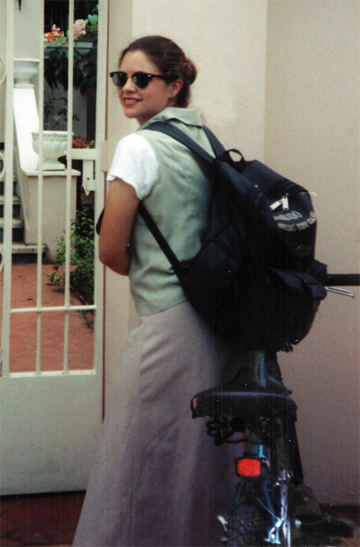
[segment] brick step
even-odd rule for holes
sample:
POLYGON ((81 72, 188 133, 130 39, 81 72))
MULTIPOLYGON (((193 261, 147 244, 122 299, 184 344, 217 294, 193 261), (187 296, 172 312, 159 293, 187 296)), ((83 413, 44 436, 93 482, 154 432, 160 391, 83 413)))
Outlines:
MULTIPOLYGON (((20 208, 21 201, 19 197, 15 195, 13 197, 13 217, 15 218, 20 216, 20 208)), ((4 207, 5 199, 3 195, 0 195, 0 217, 3 218, 4 216, 4 207)))
MULTIPOLYGON (((12 221, 12 242, 16 243, 20 243, 23 242, 23 229, 24 223, 22 219, 18 218, 13 218, 12 221)), ((3 243, 4 227, 4 219, 0 217, 0 243, 3 243)))

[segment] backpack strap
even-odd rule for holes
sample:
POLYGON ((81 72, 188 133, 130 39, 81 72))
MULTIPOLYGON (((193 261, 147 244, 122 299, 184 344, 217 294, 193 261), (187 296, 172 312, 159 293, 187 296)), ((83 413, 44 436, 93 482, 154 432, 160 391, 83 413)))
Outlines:
MULTIPOLYGON (((178 128, 166 122, 155 122, 146 127, 146 129, 163 133, 173 138, 188 148, 199 158, 207 162, 212 168, 216 159, 178 128)), ((138 211, 150 231, 167 258, 173 267, 174 271, 181 283, 186 270, 176 256, 142 202, 139 202, 138 211)), ((226 153, 225 149, 212 132, 208 128, 203 127, 213 149, 216 157, 221 156, 226 153)))
POLYGON ((216 157, 220 157, 225 151, 224 147, 211 130, 205 126, 203 126, 203 129, 208 138, 216 156, 216 157))
POLYGON ((214 160, 226 161, 240 173, 246 168, 246 162, 244 157, 240 151, 235 149, 227 150, 224 147, 210 129, 203 125, 203 129, 210 143, 216 157, 214 158, 194 141, 179 129, 171 124, 166 122, 154 122, 146 128, 152 130, 164 133, 178 141, 185 146, 186 146, 196 155, 212 166, 214 166, 214 160), (234 161, 231 156, 230 152, 234 152, 240 156, 240 161, 234 161))
POLYGON ((141 200, 138 206, 138 211, 150 231, 172 266, 176 275, 182 284, 183 277, 185 270, 181 263, 176 256, 159 229, 152 217, 145 207, 141 200))
POLYGON ((215 154, 217 159, 221 161, 225 161, 235 168, 238 172, 242 173, 246 166, 246 161, 243 155, 239 150, 235 149, 226 150, 224 147, 211 130, 205 126, 203 126, 204 131, 207 136, 215 154), (236 161, 230 156, 231 151, 240 156, 240 160, 236 161))
POLYGON ((155 122, 146 127, 146 130, 151 130, 160 132, 165 134, 173 138, 182 144, 187 147, 196 155, 200 158, 204 160, 213 167, 215 158, 214 158, 205 150, 189 137, 182 131, 169 123, 165 122, 155 122))
MULTIPOLYGON (((139 202, 138 211, 150 231, 172 266, 181 283, 185 272, 185 269, 174 253, 164 237, 150 214, 147 210, 142 201, 139 202)), ((155 122, 145 128, 163 133, 173 138, 191 150, 196 156, 205 161, 211 166, 213 167, 214 163, 214 158, 194 141, 179 129, 171 124, 164 122, 155 122)))

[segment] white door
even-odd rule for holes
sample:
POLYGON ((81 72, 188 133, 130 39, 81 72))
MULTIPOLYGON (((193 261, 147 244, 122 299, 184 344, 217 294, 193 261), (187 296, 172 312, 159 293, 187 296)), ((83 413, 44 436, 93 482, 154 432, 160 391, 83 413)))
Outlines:
MULTIPOLYGON (((21 130, 21 121, 14 127, 14 79, 13 68, 17 10, 19 6, 12 0, 6 0, 6 105, 0 116, 5 122, 5 154, 3 240, 0 248, 2 256, 1 268, 2 296, 0 407, 0 451, 1 495, 85 489, 102 419, 103 406, 102 339, 102 303, 103 267, 94 258, 95 285, 93 302, 84 302, 71 289, 72 284, 70 273, 75 269, 70 250, 74 204, 74 178, 70 160, 64 173, 60 190, 66 196, 63 206, 56 200, 45 203, 45 193, 58 174, 52 176, 41 159, 44 151, 44 137, 40 137, 40 144, 38 173, 21 170, 21 150, 17 149, 14 160, 14 143, 20 143, 17 132, 21 130), (47 282, 54 266, 42 262, 42 249, 47 236, 49 209, 55 222, 61 214, 64 228, 63 242, 66 247, 64 271, 64 291, 59 291, 47 282), (12 243, 13 205, 21 198, 22 204, 21 221, 29 232, 34 214, 34 197, 37 204, 36 218, 37 263, 28 265, 11 263, 14 247, 23 245, 34 250, 29 243, 12 243), (20 197, 14 196, 13 179, 18 177, 16 192, 20 197), (13 167, 14 161, 21 171, 15 175, 13 167), (36 179, 37 190, 28 185, 36 179)), ((107 59, 107 0, 98 1, 96 114, 95 147, 90 150, 74 149, 71 135, 74 131, 73 125, 79 116, 79 110, 74 109, 73 55, 74 37, 69 35, 67 46, 69 53, 69 91, 67 97, 67 108, 77 117, 67 116, 67 160, 75 153, 76 159, 83 159, 87 190, 95 189, 95 219, 103 206, 103 180, 100 151, 105 138, 105 90, 107 59)), ((43 20, 37 23, 39 47, 39 75, 44 73, 44 41, 43 20)), ((39 127, 43 126, 44 80, 40 77, 36 94, 39 116, 39 127)), ((74 0, 69 0, 69 29, 74 27, 74 0)), ((29 7, 29 3, 23 2, 22 11, 29 7)), ((95 235, 95 257, 97 256, 97 239, 95 235)), ((44 0, 39 0, 43 12, 44 0)))

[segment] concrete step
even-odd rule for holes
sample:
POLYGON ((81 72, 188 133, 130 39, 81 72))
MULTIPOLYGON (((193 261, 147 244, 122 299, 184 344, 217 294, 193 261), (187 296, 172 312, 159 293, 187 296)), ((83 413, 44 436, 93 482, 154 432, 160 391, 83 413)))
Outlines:
MULTIPOLYGON (((4 195, 5 182, 4 179, 1 179, 0 182, 0 195, 4 195)), ((13 185, 14 191, 17 183, 15 179, 13 181, 13 185)))
MULTIPOLYGON (((13 197, 13 217, 19 217, 20 215, 20 209, 21 201, 19 197, 15 195, 13 197)), ((0 195, 0 218, 5 216, 4 215, 4 211, 5 197, 2 195, 0 195)))
MULTIPOLYGON (((12 221, 12 241, 15 243, 21 243, 23 240, 23 227, 24 223, 22 219, 20 218, 13 218, 12 221)), ((4 227, 4 219, 0 217, 0 243, 3 243, 4 227)))
MULTIPOLYGON (((25 264, 36 263, 37 261, 38 244, 12 243, 12 264, 25 264)), ((4 247, 3 243, 0 243, 0 264, 1 262, 1 256, 4 250, 4 247)), ((42 255, 44 256, 47 248, 44 243, 42 246, 42 255)))

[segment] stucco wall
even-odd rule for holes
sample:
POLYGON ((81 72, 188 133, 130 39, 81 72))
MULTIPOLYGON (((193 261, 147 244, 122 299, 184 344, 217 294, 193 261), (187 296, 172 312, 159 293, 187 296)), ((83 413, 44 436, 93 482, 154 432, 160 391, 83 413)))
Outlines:
MULTIPOLYGON (((195 63, 199 71, 197 79, 193 87, 192 104, 200 110, 204 120, 228 146, 235 142, 241 144, 244 154, 262 158, 264 153, 265 71, 266 51, 266 2, 249 0, 226 0, 226 6, 223 0, 124 0, 109 0, 109 70, 116 70, 119 53, 131 40, 144 35, 159 34, 167 36, 175 40, 195 63)), ((110 386, 112 377, 117 366, 127 333, 124 322, 128 317, 131 325, 135 324, 135 315, 132 303, 129 299, 127 279, 106 271, 106 312, 105 316, 106 388, 110 386)), ((118 139, 139 127, 136 122, 127 120, 122 114, 116 90, 111 83, 108 94, 108 138, 110 159, 118 139)))
MULTIPOLYGON (((2 79, 5 69, 4 65, 6 61, 5 57, 6 57, 5 43, 5 39, 0 39, 0 57, 1 55, 0 64, 0 79, 2 79)), ((2 17, 0 17, 0 36, 5 36, 5 32, 6 22, 4 14, 5 14, 5 0, 0 0, 0 5, 2 17)), ((5 92, 5 79, 0 88, 0 110, 1 114, 4 110, 5 92)), ((0 115, 0 142, 3 142, 4 138, 4 118, 0 115)))
POLYGON ((204 122, 210 126, 224 143, 229 146, 235 142, 241 144, 243 153, 262 158, 264 151, 264 104, 265 98, 264 75, 266 59, 266 2, 247 0, 173 0, 169 2, 165 0, 134 0, 133 23, 134 38, 146 34, 158 33, 170 37, 182 46, 187 55, 195 62, 199 72, 193 87, 193 105, 201 112, 204 122))
MULTIPOLYGON (((104 328, 105 336, 105 405, 108 400, 106 396, 111 386, 113 375, 116 371, 127 336, 129 328, 129 321, 131 305, 128 278, 116 274, 105 268, 105 324, 104 328)), ((108 65, 109 71, 116 70, 119 52, 128 45, 132 38, 132 0, 122 0, 120 4, 117 0, 109 0, 109 26, 108 65)), ((107 127, 108 153, 107 162, 111 162, 118 140, 135 129, 132 123, 123 116, 116 89, 109 80, 107 127)))
MULTIPOLYGON (((163 34, 177 41, 198 66, 199 74, 193 90, 193 105, 200 109, 204 120, 229 147, 238 146, 248 158, 265 159, 269 165, 315 192, 314 201, 319 220, 317 257, 328 264, 331 272, 359 271, 359 163, 359 4, 357 0, 213 0, 110 0, 109 55, 110 69, 115 69, 118 53, 131 39, 148 34, 163 34)), ((294 398, 299 407, 298 428, 306 476, 321 501, 336 503, 358 503, 358 440, 359 292, 356 288, 357 300, 330 295, 322 305, 312 332, 292 354, 280 356, 285 380, 294 391, 294 398)), ((106 368, 108 382, 117 366, 127 332, 125 323, 130 309, 127 280, 107 272, 106 295, 106 368)), ((108 134, 110 157, 119 138, 137 127, 125 119, 120 111, 116 91, 109 87, 108 134)))
MULTIPOLYGON (((269 0, 268 29, 265 152, 266 162, 285 175, 302 184, 315 194, 313 199, 318 218, 317 258, 328 264, 329 272, 359 272, 359 189, 359 119, 360 5, 358 0, 269 0)), ((359 306, 360 291, 355 288, 356 300, 330 294, 322 305, 311 334, 289 355, 281 355, 282 368, 286 382, 294 391, 293 396, 299 407, 298 431, 306 477, 321 501, 335 503, 358 503, 359 465, 359 306)))
MULTIPOLYGON (((41 18, 41 4, 40 0, 31 0, 31 2, 22 2, 22 8, 20 12, 18 8, 18 2, 14 2, 14 20, 15 24, 14 57, 17 58, 38 59, 40 46, 39 25, 41 18)), ((0 54, 4 61, 6 56, 6 0, 0 0, 0 12, 2 16, 0 18, 0 54)), ((5 91, 5 81, 0 88, 0 113, 4 113, 5 91)), ((0 121, 0 142, 3 142, 4 136, 4 125, 2 115, 0 121)), ((3 73, 3 66, 1 62, 0 73, 0 79, 3 73)), ((32 82, 37 87, 37 76, 32 82)))

